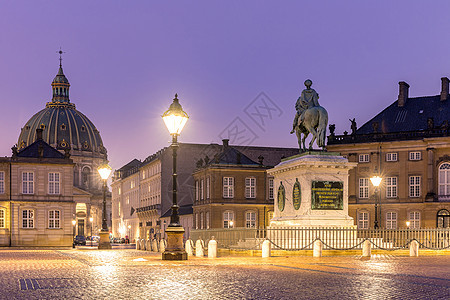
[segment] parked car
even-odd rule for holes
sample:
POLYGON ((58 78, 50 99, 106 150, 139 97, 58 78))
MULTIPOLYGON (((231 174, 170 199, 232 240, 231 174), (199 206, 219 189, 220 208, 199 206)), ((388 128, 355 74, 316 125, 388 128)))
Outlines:
POLYGON ((74 240, 74 245, 86 245, 86 239, 85 237, 81 235, 77 235, 74 240))

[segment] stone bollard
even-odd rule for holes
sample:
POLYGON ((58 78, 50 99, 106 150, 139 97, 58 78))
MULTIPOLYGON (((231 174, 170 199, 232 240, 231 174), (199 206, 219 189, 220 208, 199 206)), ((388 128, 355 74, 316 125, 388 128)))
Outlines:
POLYGON ((200 240, 200 239, 196 241, 196 246, 195 250, 196 254, 196 257, 202 257, 204 256, 204 252, 203 248, 204 244, 203 240, 200 240))
POLYGON ((165 252, 166 244, 165 245, 166 241, 163 239, 161 239, 160 242, 160 251, 161 253, 165 252))
POLYGON ((153 240, 149 239, 148 241, 147 239, 146 248, 148 251, 153 251, 153 240))
POLYGON ((140 250, 140 240, 138 239, 136 239, 136 250, 140 250))
POLYGON ((154 252, 158 252, 158 243, 156 239, 152 239, 151 242, 151 251, 154 252))
POLYGON ((362 255, 364 257, 370 257, 371 255, 371 244, 370 240, 366 240, 363 242, 363 246, 362 255))
POLYGON ((190 238, 186 241, 185 246, 185 251, 187 252, 188 256, 192 256, 193 254, 193 243, 191 239, 190 238))
POLYGON ((315 240, 313 246, 313 257, 321 257, 322 255, 323 244, 322 243, 320 240, 315 240))
POLYGON ((416 240, 412 240, 414 241, 411 241, 410 246, 410 256, 415 256, 415 257, 419 256, 419 244, 416 240))
POLYGON ((265 240, 262 244, 262 258, 266 258, 271 256, 271 244, 269 240, 265 240))
POLYGON ((140 250, 145 250, 146 249, 145 246, 145 239, 141 239, 139 242, 140 246, 140 250))
POLYGON ((212 237, 208 244, 208 258, 217 258, 217 241, 214 240, 214 237, 212 237))

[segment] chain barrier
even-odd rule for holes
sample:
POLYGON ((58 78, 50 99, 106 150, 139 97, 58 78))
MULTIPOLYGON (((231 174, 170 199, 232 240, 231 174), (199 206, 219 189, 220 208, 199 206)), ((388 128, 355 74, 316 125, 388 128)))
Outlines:
POLYGON ((365 239, 356 245, 348 248, 336 248, 329 245, 324 242, 320 239, 319 239, 323 244, 325 246, 332 250, 352 250, 358 247, 363 244, 365 240, 368 240, 368 238, 365 238, 365 239))
POLYGON ((443 250, 450 249, 450 243, 448 246, 444 247, 440 247, 440 249, 438 246, 438 248, 426 246, 426 245, 422 243, 415 239, 412 240, 416 240, 421 247, 431 250, 443 250))
POLYGON ((281 250, 290 251, 296 251, 305 250, 309 248, 316 240, 321 240, 318 238, 316 238, 309 244, 301 248, 285 248, 274 243, 272 240, 268 239, 267 240, 273 245, 281 250))

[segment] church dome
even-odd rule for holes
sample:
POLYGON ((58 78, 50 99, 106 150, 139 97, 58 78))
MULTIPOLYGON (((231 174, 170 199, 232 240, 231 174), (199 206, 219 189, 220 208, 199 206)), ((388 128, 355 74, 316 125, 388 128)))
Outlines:
POLYGON ((71 103, 69 99, 69 90, 70 84, 63 72, 62 65, 60 64, 59 70, 52 83, 52 90, 53 94, 52 101, 47 103, 45 108, 34 115, 30 119, 21 130, 18 142, 18 146, 19 150, 33 143, 36 139, 36 129, 40 128, 43 129, 43 140, 58 150, 70 149, 73 156, 75 151, 84 151, 77 154, 83 156, 85 152, 93 152, 94 156, 106 158, 106 149, 103 145, 101 137, 99 132, 91 121, 83 114, 76 109, 75 104, 71 103))

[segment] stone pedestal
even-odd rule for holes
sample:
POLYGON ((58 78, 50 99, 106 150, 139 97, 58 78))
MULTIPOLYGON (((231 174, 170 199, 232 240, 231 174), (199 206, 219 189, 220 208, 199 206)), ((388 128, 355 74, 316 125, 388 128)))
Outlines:
POLYGON ((167 245, 165 250, 162 254, 162 260, 187 260, 188 256, 186 251, 184 250, 183 239, 184 230, 182 226, 177 227, 173 226, 169 226, 166 230, 167 238, 167 245))
POLYGON ((354 220, 348 214, 348 171, 356 166, 356 163, 351 163, 345 158, 336 153, 315 151, 310 151, 285 159, 279 164, 273 168, 268 170, 268 174, 274 176, 274 192, 275 196, 274 211, 274 217, 270 222, 270 227, 313 227, 317 228, 324 227, 354 227, 354 220))
POLYGON ((99 235, 100 237, 98 248, 99 249, 110 249, 112 248, 109 237, 109 231, 100 231, 99 235))

